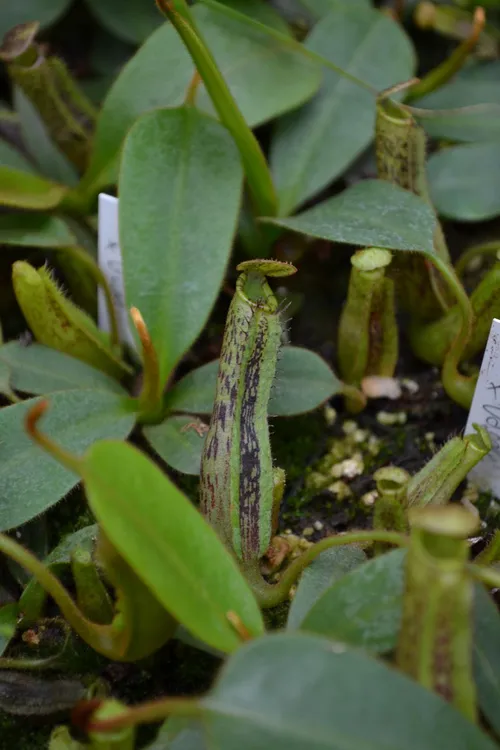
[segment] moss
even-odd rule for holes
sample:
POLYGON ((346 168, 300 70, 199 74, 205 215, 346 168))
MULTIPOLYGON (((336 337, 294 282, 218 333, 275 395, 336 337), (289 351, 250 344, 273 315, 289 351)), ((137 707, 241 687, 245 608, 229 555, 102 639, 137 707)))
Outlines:
POLYGON ((46 750, 51 732, 54 724, 48 724, 38 725, 32 720, 23 717, 13 716, 0 711, 0 746, 1 750, 46 750))
POLYGON ((306 468, 315 454, 324 446, 326 435, 326 428, 324 418, 320 410, 309 414, 274 420, 271 431, 272 450, 274 463, 284 469, 286 473, 286 479, 288 488, 297 481, 303 478, 306 468))

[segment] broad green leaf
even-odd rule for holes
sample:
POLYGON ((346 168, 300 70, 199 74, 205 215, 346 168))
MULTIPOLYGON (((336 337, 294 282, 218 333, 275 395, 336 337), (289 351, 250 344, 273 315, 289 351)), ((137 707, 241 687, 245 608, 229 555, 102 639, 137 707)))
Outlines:
POLYGON ((240 572, 234 559, 213 530, 188 499, 150 459, 130 444, 116 441, 103 441, 94 445, 85 455, 83 473, 89 503, 98 521, 113 544, 166 610, 194 635, 225 652, 230 652, 241 646, 241 640, 227 618, 228 611, 235 613, 251 635, 260 635, 264 628, 261 613, 251 590, 240 572))
MULTIPOLYGON (((5 530, 18 526, 46 510, 67 494, 79 481, 77 476, 63 467, 34 443, 25 432, 24 421, 27 412, 39 399, 32 399, 0 409, 0 529, 5 530)), ((96 440, 107 438, 125 438, 132 429, 135 419, 129 399, 110 392, 89 390, 73 390, 55 393, 50 396, 50 409, 43 421, 43 430, 67 450, 79 454, 96 440)))
POLYGON ((9 167, 0 166, 0 205, 31 210, 48 210, 58 207, 68 190, 65 186, 49 181, 42 177, 9 167))
POLYGON ((0 38, 3 38, 4 34, 14 26, 21 23, 38 20, 43 27, 47 26, 55 22, 65 11, 73 0, 22 0, 22 2, 18 2, 10 0, 3 0, 0 4, 0 38))
MULTIPOLYGON (((373 137, 375 117, 374 94, 334 72, 325 69, 322 87, 309 103, 280 120, 271 147, 271 164, 278 192, 280 215, 288 215, 299 205, 318 192, 345 171, 347 167, 369 144, 373 137)), ((379 90, 412 77, 415 65, 413 49, 402 28, 391 19, 368 5, 337 0, 331 3, 332 11, 316 24, 305 43, 307 47, 379 90)))
POLYGON ((193 721, 189 722, 181 717, 172 717, 164 722, 154 741, 145 748, 145 750, 206 750, 206 745, 202 728, 193 721))
MULTIPOLYGON (((299 347, 285 346, 281 351, 275 380, 269 404, 269 412, 271 416, 290 416, 313 410, 338 392, 341 384, 324 360, 313 352, 299 347)), ((215 360, 187 374, 167 395, 165 404, 170 410, 203 414, 211 414, 213 407, 219 361, 215 360)))
MULTIPOLYGON (((337 0, 301 0, 301 5, 312 13, 316 19, 320 19, 332 11, 337 4, 337 0)), ((357 5, 371 7, 372 3, 371 0, 347 0, 352 6, 357 5)))
POLYGON ((27 247, 59 248, 76 244, 75 238, 64 221, 57 217, 44 214, 26 213, 0 214, 0 244, 27 247))
POLYGON ((171 370, 200 333, 219 292, 224 276, 238 217, 243 174, 238 152, 227 130, 216 121, 192 107, 170 110, 157 110, 143 116, 130 131, 124 146, 120 182, 119 222, 127 307, 135 306, 142 313, 158 355, 161 381, 165 382, 171 370))
POLYGON ((0 656, 2 656, 15 632, 19 613, 19 608, 17 603, 10 603, 6 604, 0 605, 0 656))
POLYGON ((15 108, 19 115, 23 139, 30 151, 32 157, 45 177, 70 186, 76 186, 79 180, 76 169, 52 140, 35 107, 19 87, 14 86, 13 97, 15 108))
POLYGON ((144 2, 144 0, 85 0, 88 6, 99 23, 118 37, 132 44, 138 44, 142 42, 162 23, 163 19, 154 2, 144 2))
POLYGON ((207 746, 219 750, 305 750, 462 750, 494 750, 496 746, 489 737, 442 699, 391 667, 365 653, 316 636, 303 634, 278 634, 253 641, 241 648, 223 668, 215 686, 203 701, 207 746))
MULTIPOLYGON (((7 363, 7 362, 0 360, 0 393, 9 399, 11 399, 12 394, 11 369, 7 363)), ((1 346, 0 349, 1 352, 1 346)))
POLYGON ((367 560, 366 555, 360 548, 354 545, 347 545, 343 547, 334 547, 321 553, 305 570, 301 577, 288 614, 287 623, 287 629, 292 630, 299 628, 306 615, 321 596, 333 583, 351 570, 367 560))
MULTIPOLYGON (((193 10, 194 16, 248 124, 253 127, 298 106, 310 97, 318 88, 321 78, 321 69, 299 52, 280 42, 266 28, 256 29, 242 19, 229 18, 224 11, 198 5, 193 10)), ((167 22, 153 33, 125 67, 108 94, 98 121, 90 167, 84 181, 89 190, 112 182, 116 173, 116 160, 122 140, 135 119, 145 111, 160 107, 176 107, 182 104, 194 73, 194 66, 175 30, 167 22)), ((204 88, 200 83, 196 97, 196 106, 214 111, 204 88)))
POLYGON ((382 653, 392 650, 396 645, 401 622, 404 581, 404 568, 405 550, 394 550, 366 562, 343 576, 322 594, 305 617, 300 626, 302 630, 314 632, 351 645, 363 647, 376 653, 382 653))
MULTIPOLYGON (((78 548, 92 553, 98 533, 98 525, 94 524, 83 528, 64 537, 62 541, 45 557, 44 562, 49 568, 53 574, 59 577, 65 572, 70 563, 72 553, 78 548)), ((43 588, 35 578, 31 578, 24 590, 19 602, 19 607, 27 619, 37 619, 41 616, 44 603, 48 596, 43 588)))
POLYGON ((474 672, 477 688, 480 707, 497 734, 500 735, 500 715, 499 711, 500 701, 500 616, 497 605, 486 591, 482 585, 476 585, 474 595, 474 672))
POLYGON ((247 15, 254 20, 264 24, 280 32, 291 36, 291 30, 286 22, 266 0, 220 0, 220 4, 238 12, 247 15))
POLYGON ((418 109, 414 110, 416 118, 425 129, 428 135, 435 138, 443 138, 456 141, 473 142, 496 141, 500 140, 500 104, 479 104, 455 109, 434 111, 418 109))
POLYGON ((428 162, 428 170, 431 198, 438 213, 446 217, 460 221, 481 221, 492 218, 500 214, 500 143, 477 143, 447 148, 431 156, 428 162))
POLYGON ((167 417, 161 424, 144 427, 143 431, 146 438, 158 455, 169 465, 178 471, 185 474, 198 475, 200 471, 201 455, 205 437, 206 425, 196 417, 189 415, 178 415, 167 417))
POLYGON ((28 160, 21 151, 5 140, 0 139, 0 166, 3 167, 11 167, 10 168, 31 174, 36 174, 38 169, 28 160))
POLYGON ((421 251, 430 254, 434 254, 433 235, 436 220, 431 208, 417 196, 390 183, 380 180, 363 180, 340 194, 294 217, 277 219, 263 219, 267 223, 271 223, 302 234, 335 242, 351 244, 359 246, 376 246, 392 249, 421 251))
POLYGON ((276 378, 273 385, 269 406, 269 415, 274 416, 286 416, 304 413, 314 409, 341 391, 341 383, 327 364, 320 356, 309 350, 303 348, 290 346, 282 348, 278 364, 276 378))
POLYGON ((106 374, 75 358, 45 346, 35 343, 25 347, 15 340, 0 347, 0 363, 4 363, 10 368, 10 383, 13 388, 19 391, 36 395, 41 395, 65 390, 88 389, 107 391, 126 396, 126 392, 118 382, 106 374))

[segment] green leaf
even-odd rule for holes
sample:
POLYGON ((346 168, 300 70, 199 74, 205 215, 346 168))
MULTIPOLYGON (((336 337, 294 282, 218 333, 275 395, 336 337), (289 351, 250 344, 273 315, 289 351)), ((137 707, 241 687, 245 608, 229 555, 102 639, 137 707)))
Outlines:
MULTIPOLYGON (((316 19, 320 19, 332 11, 337 4, 337 0, 301 0, 301 4, 313 14, 316 19)), ((371 7, 371 0, 347 0, 352 5, 358 5, 371 7)))
MULTIPOLYGON (((334 71, 325 69, 323 84, 318 94, 307 104, 280 120, 271 146, 271 164, 278 192, 280 215, 288 215, 299 205, 322 189, 345 171, 349 165, 369 144, 373 137, 375 117, 373 93, 346 79, 334 71)), ((414 53, 411 44, 400 26, 387 16, 365 4, 339 1, 331 3, 333 9, 314 28, 306 41, 307 47, 379 90, 412 77, 415 65, 414 53)))
POLYGON ((127 42, 134 44, 141 44, 162 22, 162 16, 156 7, 155 3, 141 0, 97 0, 85 0, 98 22, 112 33, 127 42))
POLYGON ((19 87, 13 86, 13 97, 15 108, 19 115, 23 140, 29 146, 30 154, 45 177, 70 186, 76 186, 80 178, 75 168, 52 140, 35 107, 19 87))
POLYGON ((202 330, 222 284, 238 216, 243 175, 238 153, 228 131, 216 121, 191 107, 172 110, 157 110, 142 116, 129 133, 124 146, 120 182, 120 233, 127 307, 136 306, 144 318, 158 355, 161 383, 165 382, 172 369, 202 330))
POLYGON ((223 668, 215 686, 201 704, 205 707, 204 724, 209 748, 220 750, 305 750, 449 750, 494 750, 496 746, 489 737, 446 702, 396 670, 364 653, 313 635, 299 634, 278 634, 253 641, 241 648, 223 668))
POLYGON ((267 218, 262 220, 302 234, 335 242, 351 244, 359 246, 376 246, 390 249, 411 250, 434 254, 433 235, 436 220, 431 208, 419 197, 390 183, 380 180, 364 180, 347 189, 340 194, 294 217, 277 219, 267 218))
MULTIPOLYGON (((24 419, 28 411, 39 399, 31 399, 0 410, 0 530, 16 527, 48 509, 69 492, 79 482, 78 478, 43 451, 29 438, 24 429, 24 419)), ((74 390, 55 393, 50 396, 50 409, 42 428, 67 450, 79 454, 95 441, 104 438, 125 438, 132 429, 135 420, 129 400, 110 392, 87 390, 74 390)))
POLYGON ((500 143, 485 143, 464 145, 445 149, 431 156, 428 162, 428 175, 432 200, 438 213, 448 218, 463 221, 482 221, 500 215, 500 143))
POLYGON ((85 454, 83 472, 89 503, 98 521, 113 544, 167 611, 193 634, 212 646, 226 652, 234 651, 242 642, 227 617, 228 612, 234 612, 253 636, 261 634, 264 628, 261 614, 256 601, 232 556, 219 539, 216 533, 190 502, 150 459, 130 444, 103 440, 95 445, 85 454))
MULTIPOLYGON (((321 79, 321 68, 297 51, 276 40, 266 28, 256 29, 243 20, 227 17, 224 7, 220 10, 199 5, 194 7, 192 12, 243 115, 251 128, 300 105, 317 90, 321 79)), ((122 71, 106 98, 98 121, 90 167, 84 181, 88 189, 113 182, 116 172, 116 161, 121 143, 134 120, 145 111, 160 107, 176 107, 182 104, 194 73, 194 66, 188 53, 173 27, 166 23, 153 33, 122 71)), ((213 113, 212 105, 203 87, 200 83, 196 96, 196 105, 213 113)))
POLYGON ((27 159, 21 151, 5 140, 0 139, 0 167, 9 167, 16 170, 33 174, 37 173, 36 167, 27 159))
POLYGON ((477 584, 474 590, 474 672, 477 688, 480 707, 497 734, 500 735, 500 716, 499 712, 500 700, 500 616, 497 605, 483 587, 484 586, 477 584))
POLYGON ((341 383, 327 364, 320 356, 309 350, 298 347, 287 346, 281 350, 278 364, 276 377, 272 390, 269 405, 269 415, 274 416, 290 416, 311 411, 341 391, 341 383))
POLYGON ((4 0, 0 5, 0 38, 15 25, 35 20, 39 21, 42 27, 48 26, 56 21, 65 11, 69 6, 72 0, 22 0, 22 2, 13 2, 10 0, 4 0))
POLYGON ((37 175, 0 165, 0 205, 31 210, 49 210, 57 207, 61 202, 67 191, 66 187, 49 181, 37 175))
POLYGON ((18 603, 10 603, 6 604, 0 605, 0 656, 2 656, 15 633, 19 612, 18 603))
POLYGON ((0 360, 0 393, 10 400, 11 400, 12 395, 11 370, 8 364, 4 361, 0 360))
MULTIPOLYGON (((338 393, 340 389, 340 382, 323 359, 313 352, 299 347, 287 346, 282 348, 269 404, 269 412, 271 416, 291 416, 313 410, 329 398, 338 393)), ((215 360, 190 372, 169 391, 164 405, 170 410, 203 414, 210 414, 213 408, 219 360, 215 360)))
POLYGON ((292 33, 288 25, 275 9, 264 0, 219 0, 219 4, 246 15, 252 19, 268 26, 282 33, 292 36, 292 33))
POLYGON ((169 465, 178 471, 185 474, 198 475, 200 471, 201 455, 205 437, 204 425, 196 417, 189 415, 168 416, 161 424, 148 426, 143 429, 144 435, 157 454, 169 465))
POLYGON ((57 217, 43 214, 14 213, 16 214, 0 214, 0 244, 25 247, 56 248, 67 247, 76 243, 75 238, 64 221, 57 217))
POLYGON ((10 368, 10 382, 12 387, 19 391, 36 395, 41 395, 65 390, 88 389, 107 391, 126 396, 126 392, 118 382, 106 374, 75 358, 45 346, 35 343, 25 347, 15 340, 0 347, 0 363, 4 363, 10 368))
POLYGON ((327 589, 337 580, 354 568, 367 560, 365 553, 355 545, 347 545, 342 547, 334 547, 321 553, 305 570, 301 577, 288 614, 287 623, 287 630, 298 629, 307 614, 323 593, 327 589))
POLYGON ((497 61, 484 64, 476 64, 464 69, 453 81, 415 102, 417 109, 417 117, 430 136, 452 140, 474 142, 500 140, 500 92, 498 84, 498 78, 500 74, 500 65, 497 61), (428 111, 419 115, 420 107, 428 111))
POLYGON ((350 645, 363 647, 376 653, 382 653, 392 650, 396 645, 401 622, 404 581, 404 570, 405 550, 394 550, 366 562, 343 576, 321 595, 302 622, 301 629, 323 635, 350 645))

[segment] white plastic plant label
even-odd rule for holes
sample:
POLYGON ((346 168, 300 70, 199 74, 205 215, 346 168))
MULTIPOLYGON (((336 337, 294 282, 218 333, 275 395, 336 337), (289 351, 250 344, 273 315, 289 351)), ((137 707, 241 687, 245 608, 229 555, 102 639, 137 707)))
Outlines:
POLYGON ((472 425, 476 423, 485 427, 490 435, 493 447, 489 454, 479 462, 469 474, 470 479, 482 489, 491 490, 495 495, 500 497, 500 320, 493 319, 468 419, 465 434, 474 432, 472 425))
MULTIPOLYGON (((108 281, 115 305, 120 336, 121 341, 130 345, 135 348, 135 343, 131 330, 125 298, 121 250, 119 244, 118 217, 118 207, 119 203, 117 198, 101 193, 98 200, 98 261, 101 269, 108 281)), ((103 330, 110 332, 110 321, 105 297, 102 289, 99 289, 98 304, 98 317, 99 327, 103 330)))

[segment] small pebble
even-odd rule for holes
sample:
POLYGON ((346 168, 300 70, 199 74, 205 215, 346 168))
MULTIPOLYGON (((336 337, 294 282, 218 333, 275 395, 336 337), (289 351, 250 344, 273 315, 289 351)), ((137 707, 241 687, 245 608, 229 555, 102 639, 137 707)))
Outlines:
POLYGON ((314 528, 312 527, 307 527, 303 530, 302 534, 304 537, 308 537, 313 535, 314 533, 314 528))
POLYGON ((361 498, 362 503, 366 506, 372 506, 375 502, 378 496, 378 492, 376 490, 372 490, 372 491, 365 493, 361 498))
POLYGON ((313 525, 315 530, 317 531, 321 531, 324 527, 324 524, 320 521, 316 520, 313 525))
POLYGON ((405 378, 401 380, 401 384, 409 393, 413 395, 419 391, 419 387, 418 383, 414 380, 406 378, 405 378))
POLYGON ((391 412, 381 411, 377 413, 376 418, 379 423, 385 426, 390 426, 398 424, 401 425, 405 424, 407 420, 407 416, 405 412, 391 412))
POLYGON ((361 383, 361 388, 363 392, 367 397, 372 399, 383 398, 388 398, 392 400, 396 400, 401 397, 402 392, 399 383, 395 378, 376 376, 366 376, 361 383))
POLYGON ((343 431, 345 435, 349 435, 355 432, 358 428, 358 424, 353 420, 345 420, 342 426, 343 431))
POLYGON ((335 422, 337 417, 337 413, 335 409, 333 407, 327 406, 324 409, 324 414, 325 420, 328 426, 332 426, 335 422))

